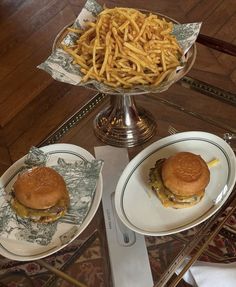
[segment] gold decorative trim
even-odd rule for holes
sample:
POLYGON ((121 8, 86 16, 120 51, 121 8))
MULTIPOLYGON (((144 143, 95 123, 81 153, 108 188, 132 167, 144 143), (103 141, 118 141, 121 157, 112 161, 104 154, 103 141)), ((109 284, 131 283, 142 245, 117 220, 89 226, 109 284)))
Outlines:
POLYGON ((39 144, 39 146, 42 146, 56 143, 73 127, 77 124, 89 113, 94 109, 104 100, 106 96, 105 94, 97 93, 93 98, 71 117, 55 131, 39 144))
POLYGON ((180 84, 186 88, 191 88, 189 89, 195 90, 199 92, 208 96, 210 96, 219 100, 224 101, 230 104, 235 105, 236 105, 236 94, 234 94, 230 92, 224 90, 209 84, 202 81, 185 76, 180 80, 180 84))

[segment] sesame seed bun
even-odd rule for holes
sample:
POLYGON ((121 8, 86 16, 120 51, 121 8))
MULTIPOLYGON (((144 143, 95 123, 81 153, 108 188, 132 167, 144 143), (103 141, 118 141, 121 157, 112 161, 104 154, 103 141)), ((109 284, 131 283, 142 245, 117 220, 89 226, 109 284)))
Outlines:
POLYGON ((198 155, 188 152, 180 152, 170 157, 164 162, 161 173, 163 182, 166 187, 174 194, 178 196, 183 196, 187 197, 197 195, 201 195, 204 193, 205 189, 209 182, 210 178, 210 174, 209 169, 205 161, 198 155))
POLYGON ((34 209, 47 209, 55 205, 62 199, 68 199, 68 194, 65 182, 61 175, 57 173, 54 169, 47 167, 36 167, 18 176, 18 177, 13 187, 15 196, 18 201, 25 206, 34 209))
POLYGON ((66 212, 69 204, 69 197, 67 189, 63 177, 54 170, 54 169, 47 167, 36 167, 23 173, 19 175, 16 181, 13 186, 13 196, 11 201, 11 205, 12 209, 16 212, 16 214, 23 218, 27 218, 33 221, 41 223, 49 223, 54 221, 58 219, 63 216, 66 212))

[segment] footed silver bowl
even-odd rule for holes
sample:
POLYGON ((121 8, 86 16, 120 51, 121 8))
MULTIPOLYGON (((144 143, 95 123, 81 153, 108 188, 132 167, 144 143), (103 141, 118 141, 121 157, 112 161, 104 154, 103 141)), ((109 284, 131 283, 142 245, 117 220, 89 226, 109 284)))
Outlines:
MULTIPOLYGON (((107 94, 110 98, 110 104, 98 113, 94 120, 94 131, 97 137, 102 141, 107 144, 120 147, 131 147, 140 145, 149 140, 156 132, 156 123, 152 115, 146 110, 136 104, 135 96, 142 94, 155 93, 159 93, 167 90, 173 84, 178 81, 187 74, 195 62, 196 56, 196 44, 194 44, 185 55, 186 59, 186 62, 183 68, 178 71, 172 78, 162 82, 160 86, 156 87, 152 87, 138 86, 131 89, 114 88, 103 85, 89 84, 83 85, 87 88, 107 94)), ((52 50, 54 51, 65 36, 67 28, 72 25, 72 22, 59 32, 54 42, 52 50)), ((152 13, 164 18, 174 23, 179 24, 177 21, 166 16, 158 13, 145 10, 140 10, 141 12, 148 13, 152 13)))

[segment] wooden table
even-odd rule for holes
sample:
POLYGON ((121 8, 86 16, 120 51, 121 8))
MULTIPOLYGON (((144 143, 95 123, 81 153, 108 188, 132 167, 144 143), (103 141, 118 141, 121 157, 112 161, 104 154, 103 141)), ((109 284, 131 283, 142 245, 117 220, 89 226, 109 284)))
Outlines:
MULTIPOLYGON (((218 86, 210 84, 213 79, 217 82, 218 75, 214 75, 215 61, 211 58, 201 58, 201 47, 197 56, 198 62, 204 61, 207 66, 209 78, 204 79, 204 73, 197 73, 194 69, 180 81, 172 86, 168 91, 158 94, 139 95, 135 98, 137 105, 144 107, 151 112, 157 123, 157 128, 155 136, 144 144, 128 149, 130 159, 150 144, 170 134, 170 126, 180 132, 187 131, 205 131, 221 136, 227 132, 236 134, 236 96, 232 84, 229 89, 223 89, 219 78, 218 86)), ((12 278, 20 278, 25 281, 25 286, 48 286, 71 286, 73 284, 58 278, 63 277, 71 282, 71 277, 91 287, 96 286, 112 286, 104 224, 102 206, 100 206, 93 220, 86 230, 71 244, 57 253, 41 261, 24 264, 8 260, 1 257, 0 264, 2 270, 7 273, 17 269, 26 273, 9 273, 10 277, 3 277, 2 282, 6 282, 12 278), (50 266, 62 271, 67 275, 59 273, 54 269, 48 272, 50 266)), ((227 214, 232 218, 231 212, 235 206, 235 189, 226 205, 215 215, 202 224, 191 230, 162 238, 156 237, 147 237, 146 241, 154 280, 157 286, 174 286, 179 282, 173 275, 176 268, 183 260, 186 255, 192 255, 195 261, 200 255, 202 259, 208 260, 229 262, 235 260, 235 256, 232 252, 216 254, 205 242, 212 241, 211 236, 215 230, 224 230, 220 237, 228 238, 223 244, 235 244, 235 230, 225 231, 224 226, 229 226, 229 221, 223 224, 222 219, 226 218, 227 214), (222 221, 217 221, 220 217, 222 221)), ((94 146, 106 145, 93 134, 93 121, 98 112, 104 107, 109 105, 109 96, 90 91, 90 100, 47 138, 42 141, 39 146, 47 145, 55 143, 71 143, 82 147, 94 154, 94 146)), ((170 8, 162 6, 167 15, 170 10, 173 18, 180 16, 174 7, 170 8)), ((82 94, 88 91, 78 88, 78 98, 82 94)), ((137 1, 137 6, 141 8, 143 1, 137 1)), ((150 8, 158 10, 158 4, 155 6, 150 8)), ((120 1, 119 5, 125 5, 124 1, 120 1)), ((108 3, 113 4, 114 0, 108 3)))

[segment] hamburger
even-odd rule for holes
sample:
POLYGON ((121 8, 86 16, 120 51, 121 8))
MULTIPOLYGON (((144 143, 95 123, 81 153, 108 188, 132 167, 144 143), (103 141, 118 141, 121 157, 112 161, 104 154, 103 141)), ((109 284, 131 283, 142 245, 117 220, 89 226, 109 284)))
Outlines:
POLYGON ((162 159, 157 161, 154 168, 150 168, 149 178, 151 187, 156 193, 161 202, 165 207, 182 208, 190 207, 200 202, 204 195, 206 186, 207 186, 210 180, 210 172, 208 166, 201 156, 188 152, 180 152, 166 159, 162 159))
POLYGON ((45 223, 53 222, 63 216, 67 210, 69 203, 69 197, 65 182, 62 176, 53 169, 49 167, 36 167, 19 175, 13 186, 11 205, 16 214, 23 218, 27 218, 32 220, 36 222, 45 223))

